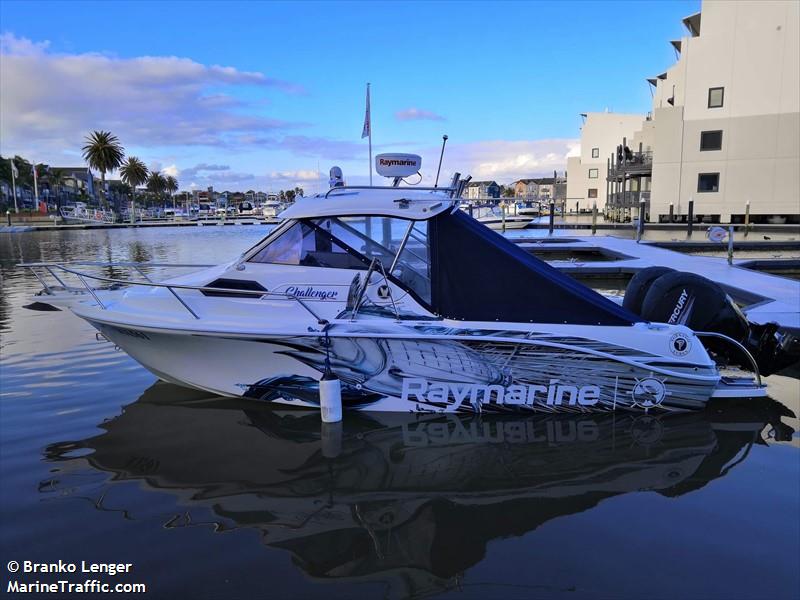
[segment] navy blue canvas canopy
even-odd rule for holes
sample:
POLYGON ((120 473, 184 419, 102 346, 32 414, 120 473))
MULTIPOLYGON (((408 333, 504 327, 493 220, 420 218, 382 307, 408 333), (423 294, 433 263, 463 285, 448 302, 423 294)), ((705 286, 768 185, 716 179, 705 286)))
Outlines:
POLYGON ((629 325, 642 319, 538 259, 501 235, 497 234, 461 211, 444 212, 429 221, 432 270, 432 309, 441 316, 459 320, 558 323, 600 325, 629 325))

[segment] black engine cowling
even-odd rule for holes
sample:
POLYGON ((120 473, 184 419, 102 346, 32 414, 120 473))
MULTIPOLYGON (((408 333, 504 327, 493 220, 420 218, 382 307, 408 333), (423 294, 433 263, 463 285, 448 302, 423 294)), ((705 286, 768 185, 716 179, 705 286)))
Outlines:
POLYGON ((627 285, 623 300, 623 307, 637 314, 641 315, 642 305, 646 295, 655 280, 667 273, 675 272, 673 268, 662 266, 651 266, 643 269, 637 272, 632 278, 627 285))
MULTIPOLYGON (((717 332, 746 345, 750 334, 750 327, 745 317, 727 293, 716 283, 704 277, 691 273, 677 271, 663 267, 651 267, 641 271, 633 278, 626 289, 625 300, 632 311, 639 304, 638 315, 649 321, 684 325, 695 331, 717 332), (630 292, 633 296, 629 302, 627 297, 630 292)), ((751 365, 747 357, 733 345, 717 338, 705 337, 702 342, 707 349, 728 362, 750 369, 751 365)))
POLYGON ((711 331, 726 335, 741 343, 747 340, 749 333, 749 326, 745 317, 727 293, 716 283, 704 277, 691 273, 674 271, 660 276, 649 287, 642 303, 641 316, 647 320, 672 324, 682 324, 696 331, 711 331))

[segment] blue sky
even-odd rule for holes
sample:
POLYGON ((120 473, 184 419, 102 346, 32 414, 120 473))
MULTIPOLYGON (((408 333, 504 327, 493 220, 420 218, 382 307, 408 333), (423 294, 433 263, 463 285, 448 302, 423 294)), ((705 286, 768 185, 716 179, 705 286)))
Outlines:
POLYGON ((153 166, 177 173, 182 185, 265 189, 312 181, 318 165, 325 174, 330 164, 341 163, 349 180, 360 181, 367 172, 366 145, 360 138, 366 81, 372 82, 373 131, 376 150, 421 152, 428 176, 433 170, 442 133, 449 134, 451 150, 443 171, 459 170, 502 181, 564 169, 566 155, 579 136, 579 113, 590 111, 647 112, 651 99, 644 79, 668 68, 676 59, 668 41, 685 35, 679 19, 700 9, 700 2, 361 2, 353 3, 209 2, 2 2, 0 8, 3 54, 0 58, 2 153, 33 153, 37 160, 54 163, 79 161, 77 150, 86 131, 103 128, 116 132, 128 151, 153 166))

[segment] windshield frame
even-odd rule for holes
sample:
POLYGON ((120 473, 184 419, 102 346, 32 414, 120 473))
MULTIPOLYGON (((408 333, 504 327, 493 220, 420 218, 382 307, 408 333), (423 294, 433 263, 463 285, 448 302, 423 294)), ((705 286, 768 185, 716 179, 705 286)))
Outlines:
MULTIPOLYGON (((349 244, 317 224, 315 221, 330 219, 367 244, 379 249, 380 254, 384 254, 391 258, 391 265, 385 265, 381 259, 387 279, 406 292, 424 309, 434 314, 432 307, 432 299, 426 300, 410 286, 401 280, 392 273, 405 249, 409 238, 417 223, 429 221, 431 219, 413 219, 389 215, 370 215, 354 214, 349 215, 306 217, 294 219, 286 219, 242 255, 238 262, 243 263, 248 262, 264 248, 277 240, 294 225, 300 223, 310 227, 332 241, 339 245, 350 254, 360 260, 367 270, 372 261, 361 252, 355 249, 349 244), (408 222, 399 247, 397 253, 341 220, 345 217, 361 217, 365 218, 380 217, 399 220, 408 222)), ((431 264, 432 257, 430 255, 427 261, 429 274, 417 274, 428 279, 432 290, 433 286, 432 275, 434 271, 431 264)))

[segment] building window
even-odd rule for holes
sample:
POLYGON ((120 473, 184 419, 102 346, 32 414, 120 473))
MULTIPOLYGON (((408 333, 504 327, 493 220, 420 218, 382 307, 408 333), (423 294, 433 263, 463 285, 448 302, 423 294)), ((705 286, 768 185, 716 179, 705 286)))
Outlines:
POLYGON ((588 198, 592 199, 596 199, 598 196, 598 189, 596 188, 589 188, 588 191, 588 198))
POLYGON ((701 132, 700 151, 716 151, 722 149, 722 130, 714 130, 712 131, 705 131, 701 132))
POLYGON ((595 168, 593 169, 589 169, 589 173, 588 176, 590 179, 594 179, 598 178, 599 170, 595 168))
POLYGON ((708 108, 719 108, 723 106, 724 98, 724 87, 716 87, 712 88, 709 88, 708 97, 708 108))
POLYGON ((715 192, 719 192, 719 173, 700 173, 698 176, 698 185, 697 189, 698 193, 715 192))
POLYGON ((599 148, 592 148, 591 153, 591 157, 594 158, 599 158, 599 148))

